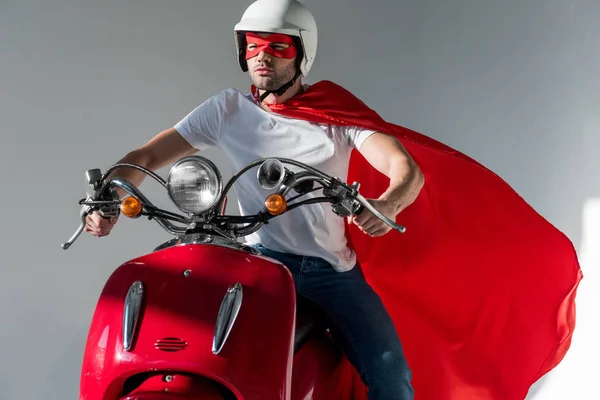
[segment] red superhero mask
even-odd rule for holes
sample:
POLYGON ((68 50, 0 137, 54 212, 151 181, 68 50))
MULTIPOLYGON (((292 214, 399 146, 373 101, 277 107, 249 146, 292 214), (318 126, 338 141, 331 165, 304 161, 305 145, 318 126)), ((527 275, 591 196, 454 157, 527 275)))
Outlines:
POLYGON ((273 56, 278 58, 293 59, 297 54, 297 50, 293 38, 287 35, 281 34, 272 34, 265 38, 255 33, 248 32, 246 35, 247 46, 246 47, 246 60, 247 60, 256 56, 262 51, 273 56), (282 48, 286 45, 281 46, 277 46, 281 43, 289 45, 286 49, 282 48))

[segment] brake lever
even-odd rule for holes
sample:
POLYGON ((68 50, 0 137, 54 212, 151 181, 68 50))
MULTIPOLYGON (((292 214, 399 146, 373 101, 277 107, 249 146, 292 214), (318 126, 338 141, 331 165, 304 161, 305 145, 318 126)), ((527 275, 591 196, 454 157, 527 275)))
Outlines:
POLYGON ((65 250, 69 249, 70 247, 83 231, 85 227, 86 223, 87 216, 92 212, 92 207, 84 205, 80 212, 81 218, 81 222, 79 226, 76 231, 69 240, 61 245, 62 249, 65 250))
POLYGON ((358 202, 359 200, 359 207, 356 209, 354 214, 357 215, 363 212, 365 208, 381 220, 392 228, 401 233, 405 233, 406 229, 405 226, 397 224, 389 218, 380 212, 367 201, 361 194, 357 193, 355 197, 358 202))

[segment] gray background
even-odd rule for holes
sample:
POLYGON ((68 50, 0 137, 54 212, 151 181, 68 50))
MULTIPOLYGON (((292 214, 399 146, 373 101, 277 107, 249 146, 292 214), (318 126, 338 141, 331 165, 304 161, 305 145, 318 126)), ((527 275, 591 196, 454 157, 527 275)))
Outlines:
MULTIPOLYGON (((97 297, 109 274, 122 262, 144 253, 170 237, 155 223, 144 220, 131 221, 123 218, 111 236, 101 240, 85 235, 67 253, 59 247, 76 229, 85 169, 104 168, 174 123, 209 96, 229 86, 247 90, 250 81, 236 66, 232 28, 250 1, 62 0, 1 0, 0 5, 0 98, 2 210, 0 240, 0 399, 76 399, 80 366, 88 326, 97 297)), ((541 399, 600 399, 600 391, 593 385, 600 351, 592 336, 597 327, 591 310, 598 305, 598 242, 589 242, 598 220, 592 221, 600 194, 598 150, 600 146, 600 54, 600 2, 596 0, 417 0, 306 0, 320 27, 319 52, 308 82, 327 78, 346 86, 388 120, 428 134, 478 159, 501 175, 532 205, 573 240, 578 250, 588 248, 583 269, 587 278, 581 288, 579 326, 573 349, 561 367, 548 377, 535 397, 541 399)), ((161 206, 169 206, 166 195, 150 180, 142 188, 161 206)), ((206 154, 229 174, 228 164, 219 152, 206 154)))

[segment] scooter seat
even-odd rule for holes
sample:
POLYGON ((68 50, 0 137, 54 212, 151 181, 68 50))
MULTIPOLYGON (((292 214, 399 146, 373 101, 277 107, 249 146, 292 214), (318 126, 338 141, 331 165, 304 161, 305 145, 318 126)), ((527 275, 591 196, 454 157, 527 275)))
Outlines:
POLYGON ((313 302, 301 296, 297 296, 296 313, 296 323, 294 343, 294 353, 296 353, 308 340, 313 333, 324 332, 327 328, 327 316, 321 308, 313 302))

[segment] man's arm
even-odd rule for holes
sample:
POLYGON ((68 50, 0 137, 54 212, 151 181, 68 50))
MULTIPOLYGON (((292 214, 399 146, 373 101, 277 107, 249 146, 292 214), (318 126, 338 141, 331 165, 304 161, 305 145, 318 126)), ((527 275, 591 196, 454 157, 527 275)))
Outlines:
MULTIPOLYGON (((367 138, 358 150, 372 166, 390 179, 389 188, 377 199, 371 200, 372 204, 385 215, 393 220, 404 209, 414 202, 424 184, 424 176, 410 155, 399 140, 389 135, 377 132, 367 138)), ((369 212, 365 211, 351 220, 370 236, 380 236, 392 229, 369 212)))
MULTIPOLYGON (((129 163, 139 165, 148 169, 155 171, 185 156, 195 154, 198 150, 191 146, 174 128, 170 128, 161 132, 141 147, 128 153, 128 154, 117 162, 122 163, 129 163)), ((96 211, 87 217, 85 231, 95 236, 101 237, 109 234, 117 220, 116 218, 108 219, 103 218, 96 211)), ((109 175, 108 179, 119 177, 129 181, 137 187, 139 187, 147 175, 139 170, 128 168, 119 168, 109 175)), ((127 193, 118 187, 117 192, 120 198, 121 198, 127 193)))
MULTIPOLYGON (((136 164, 151 170, 155 171, 186 156, 196 153, 198 150, 193 147, 173 128, 170 128, 161 132, 141 147, 128 153, 128 154, 117 162, 122 163, 129 163, 136 164)), ((137 187, 139 187, 147 175, 141 171, 129 168, 120 168, 112 172, 108 179, 119 177, 129 181, 137 187)), ((119 188, 118 191, 120 198, 126 193, 119 188)))

